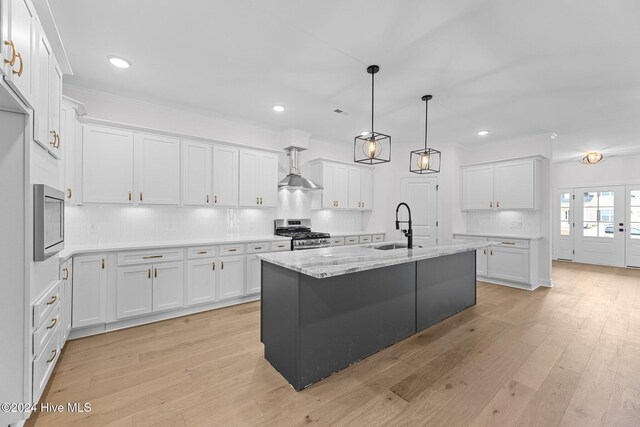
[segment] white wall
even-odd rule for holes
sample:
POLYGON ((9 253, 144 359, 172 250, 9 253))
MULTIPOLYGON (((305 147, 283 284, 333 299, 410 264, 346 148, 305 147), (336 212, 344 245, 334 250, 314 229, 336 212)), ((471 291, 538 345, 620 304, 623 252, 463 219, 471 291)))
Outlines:
POLYGON ((554 193, 559 189, 592 186, 615 185, 629 185, 640 184, 640 155, 633 156, 611 157, 596 165, 587 165, 577 162, 579 161, 564 163, 554 163, 551 167, 551 176, 554 193))
MULTIPOLYGON (((326 231, 361 231, 365 225, 362 212, 338 212, 312 211, 310 198, 306 193, 283 190, 279 192, 279 205, 277 209, 233 209, 178 207, 126 207, 106 205, 87 205, 69 208, 66 221, 67 245, 72 245, 111 243, 121 241, 148 241, 214 237, 234 235, 260 235, 273 233, 273 220, 278 217, 311 217, 314 229, 326 231)), ((65 85, 64 94, 85 104, 88 116, 120 123, 125 123, 192 136, 245 145, 257 148, 282 149, 280 130, 194 111, 188 111, 88 89, 65 85)), ((350 142, 344 144, 312 137, 309 143, 309 149, 301 153, 299 157, 301 167, 310 160, 320 157, 340 161, 351 161, 353 154, 350 142)), ((289 161, 284 151, 279 158, 279 174, 281 179, 288 173, 289 161)))

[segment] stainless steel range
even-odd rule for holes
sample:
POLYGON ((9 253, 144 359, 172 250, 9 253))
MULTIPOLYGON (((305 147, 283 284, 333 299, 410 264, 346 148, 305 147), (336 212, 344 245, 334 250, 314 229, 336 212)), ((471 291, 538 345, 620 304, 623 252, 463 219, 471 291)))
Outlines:
POLYGON ((311 219, 277 219, 274 221, 275 235, 291 237, 291 250, 313 249, 330 246, 330 233, 315 232, 311 231, 311 219))

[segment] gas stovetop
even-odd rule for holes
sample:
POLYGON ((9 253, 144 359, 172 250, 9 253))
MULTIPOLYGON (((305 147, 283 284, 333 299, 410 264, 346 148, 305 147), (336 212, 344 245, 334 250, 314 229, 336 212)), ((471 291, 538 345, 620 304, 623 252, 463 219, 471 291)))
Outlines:
POLYGON ((330 245, 330 233, 315 232, 311 231, 311 223, 310 219, 276 219, 274 222, 274 233, 279 236, 290 237, 292 240, 291 246, 292 250, 320 248, 325 247, 330 245))

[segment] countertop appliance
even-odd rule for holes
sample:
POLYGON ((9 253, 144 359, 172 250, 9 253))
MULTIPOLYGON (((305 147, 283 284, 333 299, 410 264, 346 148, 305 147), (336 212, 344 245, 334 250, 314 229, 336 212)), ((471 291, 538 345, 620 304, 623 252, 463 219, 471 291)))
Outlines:
POLYGON ((311 231, 311 219, 278 219, 274 220, 274 234, 280 236, 291 237, 291 250, 313 249, 330 246, 330 233, 315 232, 311 231))
POLYGON ((34 201, 34 261, 43 261, 48 258, 64 249, 64 210, 65 196, 63 192, 54 188, 41 184, 35 184, 33 187, 34 201))

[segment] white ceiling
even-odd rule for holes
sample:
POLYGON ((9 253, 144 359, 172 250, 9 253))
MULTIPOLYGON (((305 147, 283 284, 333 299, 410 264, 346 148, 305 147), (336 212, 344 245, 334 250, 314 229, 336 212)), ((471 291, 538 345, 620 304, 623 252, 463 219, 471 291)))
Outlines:
POLYGON ((640 3, 636 0, 550 0, 528 1, 498 0, 325 0, 321 1, 279 0, 191 0, 178 2, 165 0, 49 0, 75 74, 67 79, 67 83, 247 120, 274 128, 297 128, 350 145, 358 132, 369 128, 370 79, 365 66, 376 63, 382 68, 376 79, 376 130, 391 135, 394 143, 422 144, 424 116, 423 94, 431 93, 429 132, 431 144, 453 142, 472 145, 524 136, 558 134, 554 147, 554 157, 572 157, 592 148, 618 154, 640 149, 640 3), (133 65, 129 70, 114 69, 105 58, 112 54, 129 58, 133 65), (271 105, 286 104, 286 113, 273 113, 271 105), (488 128, 492 134, 481 139, 475 133, 488 128), (335 107, 351 113, 347 117, 333 112, 335 107))

